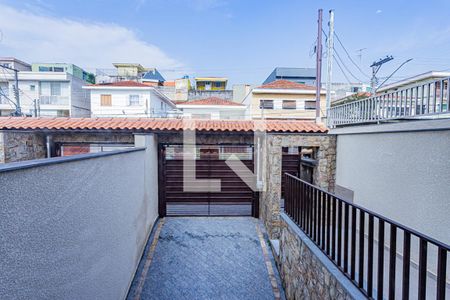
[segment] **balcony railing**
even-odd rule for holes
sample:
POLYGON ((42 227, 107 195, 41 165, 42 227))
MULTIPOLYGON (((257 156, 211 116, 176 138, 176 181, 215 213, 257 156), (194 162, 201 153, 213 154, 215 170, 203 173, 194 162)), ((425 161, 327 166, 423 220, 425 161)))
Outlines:
POLYGON ((401 294, 403 299, 409 299, 409 295, 418 295, 418 299, 424 299, 431 294, 435 294, 435 299, 444 300, 447 287, 447 258, 450 246, 422 234, 416 231, 359 206, 351 203, 306 182, 292 175, 285 173, 285 211, 292 219, 348 278, 369 298, 383 299, 385 298, 394 299, 395 295, 401 294), (433 292, 427 294, 427 281, 429 288, 434 288, 433 292), (430 262, 437 256, 436 265, 430 262), (416 267, 415 258, 419 259, 416 267), (434 268, 433 273, 428 270, 434 268), (402 267, 396 269, 397 265, 402 267))
POLYGON ((61 96, 45 95, 41 95, 40 98, 40 105, 69 105, 69 97, 67 96, 61 96))
POLYGON ((449 98, 450 94, 450 78, 446 78, 417 85, 393 92, 378 95, 357 101, 332 107, 328 113, 328 126, 332 128, 342 125, 369 123, 390 120, 417 118, 430 116, 431 117, 444 114, 450 116, 449 98))

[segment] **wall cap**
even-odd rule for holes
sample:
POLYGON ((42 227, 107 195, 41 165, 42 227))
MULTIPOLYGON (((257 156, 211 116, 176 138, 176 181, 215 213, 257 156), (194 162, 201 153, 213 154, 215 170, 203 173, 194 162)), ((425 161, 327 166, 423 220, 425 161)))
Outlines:
POLYGON ((84 154, 62 157, 56 157, 41 159, 23 161, 10 163, 0 164, 0 173, 12 171, 33 168, 70 162, 97 158, 117 155, 135 152, 141 151, 145 151, 147 149, 144 147, 136 148, 103 152, 84 154))
POLYGON ((345 127, 330 129, 329 134, 339 135, 354 134, 382 133, 406 132, 427 131, 446 130, 450 130, 450 119, 448 118, 446 119, 424 120, 413 120, 401 122, 393 123, 387 123, 379 124, 347 126, 345 127))

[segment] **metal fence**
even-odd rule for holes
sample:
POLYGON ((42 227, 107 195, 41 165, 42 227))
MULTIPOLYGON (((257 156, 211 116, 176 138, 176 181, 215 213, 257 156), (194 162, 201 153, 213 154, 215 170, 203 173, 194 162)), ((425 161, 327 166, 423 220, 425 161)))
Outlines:
POLYGON ((450 246, 422 234, 418 232, 357 205, 353 204, 285 172, 285 211, 291 218, 354 284, 369 298, 382 299, 386 298, 392 299, 401 294, 401 299, 409 299, 410 295, 417 295, 419 299, 432 298, 444 300, 447 288, 447 258, 450 246))
POLYGON ((375 96, 352 102, 331 107, 328 113, 328 126, 332 128, 337 126, 344 125, 377 122, 389 120, 414 118, 439 115, 443 114, 450 116, 449 98, 450 92, 450 77, 438 80, 429 82, 392 92, 381 94, 375 96))

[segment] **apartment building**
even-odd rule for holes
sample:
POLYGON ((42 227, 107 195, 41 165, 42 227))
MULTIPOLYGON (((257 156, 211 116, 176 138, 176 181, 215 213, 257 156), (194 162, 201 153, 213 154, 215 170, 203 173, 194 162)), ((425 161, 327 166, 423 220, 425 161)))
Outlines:
MULTIPOLYGON (((18 70, 18 93, 20 101, 21 110, 23 114, 33 116, 55 116, 90 117, 90 101, 89 94, 81 88, 86 82, 83 78, 82 71, 79 76, 68 69, 69 64, 57 64, 66 66, 66 68, 62 67, 53 68, 49 63, 45 71, 38 66, 41 64, 34 64, 35 71, 31 65, 23 62, 14 58, 0 58, 0 64, 14 69, 18 70)), ((16 110, 15 87, 15 76, 14 71, 0 67, 0 116, 8 116, 16 110)))

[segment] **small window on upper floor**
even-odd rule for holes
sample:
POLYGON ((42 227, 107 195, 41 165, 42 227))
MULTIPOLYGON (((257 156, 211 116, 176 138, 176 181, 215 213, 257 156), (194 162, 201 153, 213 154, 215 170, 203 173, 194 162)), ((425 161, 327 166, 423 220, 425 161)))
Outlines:
POLYGON ((54 67, 53 70, 53 72, 64 72, 64 68, 62 67, 54 67))
POLYGON ((139 95, 129 95, 129 106, 138 106, 139 104, 139 95))
POLYGON ((35 85, 30 85, 30 91, 35 91, 35 85))
POLYGON ((305 110, 312 110, 316 109, 316 101, 305 101, 305 110))
POLYGON ((218 88, 222 87, 222 82, 214 82, 214 87, 218 88))
POLYGON ((164 109, 164 104, 162 101, 160 104, 160 110, 163 111, 164 109))
POLYGON ((272 100, 260 100, 260 109, 274 109, 274 101, 272 100))
POLYGON ((296 109, 296 100, 283 100, 282 104, 282 108, 285 109, 296 109))

